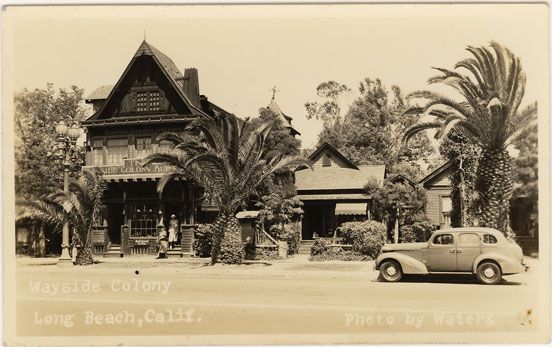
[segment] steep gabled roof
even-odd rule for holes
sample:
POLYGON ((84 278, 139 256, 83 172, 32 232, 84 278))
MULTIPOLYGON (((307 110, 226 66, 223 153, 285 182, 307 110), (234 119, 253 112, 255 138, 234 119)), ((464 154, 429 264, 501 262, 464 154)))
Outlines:
POLYGON ((390 180, 391 183, 401 183, 405 182, 409 183, 412 187, 415 187, 417 185, 416 182, 413 181, 407 177, 401 174, 397 174, 391 179, 390 180))
POLYGON ((185 94, 182 89, 182 82, 183 76, 172 60, 167 56, 144 40, 141 44, 121 76, 106 98, 106 101, 100 109, 84 123, 91 122, 97 119, 102 114, 122 82, 126 77, 137 59, 144 55, 151 56, 153 60, 167 79, 174 89, 176 93, 190 110, 196 115, 205 115, 205 113, 199 108, 193 105, 185 94))
POLYGON ((283 113, 280 108, 276 102, 274 98, 273 97, 267 108, 277 115, 277 116, 281 121, 284 126, 285 127, 289 129, 292 135, 301 135, 292 125, 291 123, 292 119, 291 117, 283 113))
POLYGON ((437 168, 422 179, 419 183, 425 188, 432 185, 435 182, 441 179, 445 176, 449 176, 451 172, 452 166, 453 161, 449 161, 437 168))
POLYGON ((320 153, 325 151, 329 151, 333 153, 347 164, 350 168, 359 170, 359 168, 340 152, 334 147, 327 142, 325 142, 322 144, 307 158, 311 160, 311 161, 315 159, 320 153))

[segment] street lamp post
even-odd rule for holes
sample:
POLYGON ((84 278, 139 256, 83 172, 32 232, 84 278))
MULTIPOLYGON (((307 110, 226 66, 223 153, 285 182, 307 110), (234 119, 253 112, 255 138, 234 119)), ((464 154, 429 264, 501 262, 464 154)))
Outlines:
MULTIPOLYGON (((63 189, 65 194, 68 195, 69 191, 69 175, 71 164, 71 146, 75 144, 77 139, 82 133, 82 129, 75 125, 68 127, 62 119, 56 126, 55 130, 58 135, 58 144, 61 151, 61 158, 63 158, 63 189)), ((69 253, 69 217, 67 212, 64 208, 63 215, 62 244, 62 252, 58 262, 58 266, 68 266, 73 265, 72 259, 69 253)))

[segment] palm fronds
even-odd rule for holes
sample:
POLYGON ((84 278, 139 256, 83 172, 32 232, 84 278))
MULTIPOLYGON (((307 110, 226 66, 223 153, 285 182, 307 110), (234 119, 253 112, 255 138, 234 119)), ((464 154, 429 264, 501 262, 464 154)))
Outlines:
POLYGON ((404 113, 410 113, 415 112, 424 116, 431 116, 435 118, 435 122, 416 125, 406 131, 403 139, 408 140, 416 133, 431 128, 438 128, 436 123, 440 123, 438 138, 446 135, 451 128, 456 128, 473 142, 487 148, 501 148, 505 146, 515 133, 526 126, 527 112, 517 112, 524 93, 526 78, 521 66, 520 59, 513 54, 510 50, 493 41, 488 47, 466 47, 472 56, 457 63, 454 71, 442 68, 435 68, 441 74, 430 79, 429 83, 439 83, 448 85, 458 92, 462 97, 463 101, 457 101, 437 93, 429 91, 420 91, 409 94, 408 99, 425 100, 423 104, 404 113), (461 72, 467 71, 468 75, 461 72))

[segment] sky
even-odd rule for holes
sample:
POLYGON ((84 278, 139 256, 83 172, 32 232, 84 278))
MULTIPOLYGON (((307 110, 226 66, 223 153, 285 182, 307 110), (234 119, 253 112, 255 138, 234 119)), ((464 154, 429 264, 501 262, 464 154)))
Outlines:
POLYGON ((272 96, 271 87, 277 86, 276 99, 281 109, 291 117, 305 148, 313 148, 322 125, 320 121, 306 119, 305 102, 316 101, 315 88, 320 83, 331 79, 345 84, 355 91, 363 78, 379 78, 388 86, 396 84, 406 93, 428 88, 427 79, 435 75, 432 66, 452 68, 455 62, 468 57, 466 45, 485 45, 494 40, 504 45, 520 56, 527 78, 525 104, 534 101, 546 106, 548 101, 548 9, 547 5, 362 5, 286 6, 154 6, 9 7, 3 12, 4 100, 18 90, 44 87, 49 81, 60 89, 75 85, 85 89, 85 95, 101 85, 115 84, 146 35, 146 40, 171 58, 182 71, 189 66, 199 69, 200 91, 216 104, 241 117, 256 117, 260 107, 266 107, 272 96))

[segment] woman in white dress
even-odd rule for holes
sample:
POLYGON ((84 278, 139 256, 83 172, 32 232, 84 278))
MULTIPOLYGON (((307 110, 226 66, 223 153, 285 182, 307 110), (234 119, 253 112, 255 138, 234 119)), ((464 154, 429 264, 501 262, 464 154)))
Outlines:
POLYGON ((175 215, 173 214, 169 223, 169 248, 172 249, 176 246, 178 237, 178 232, 177 234, 178 226, 178 222, 175 215))

